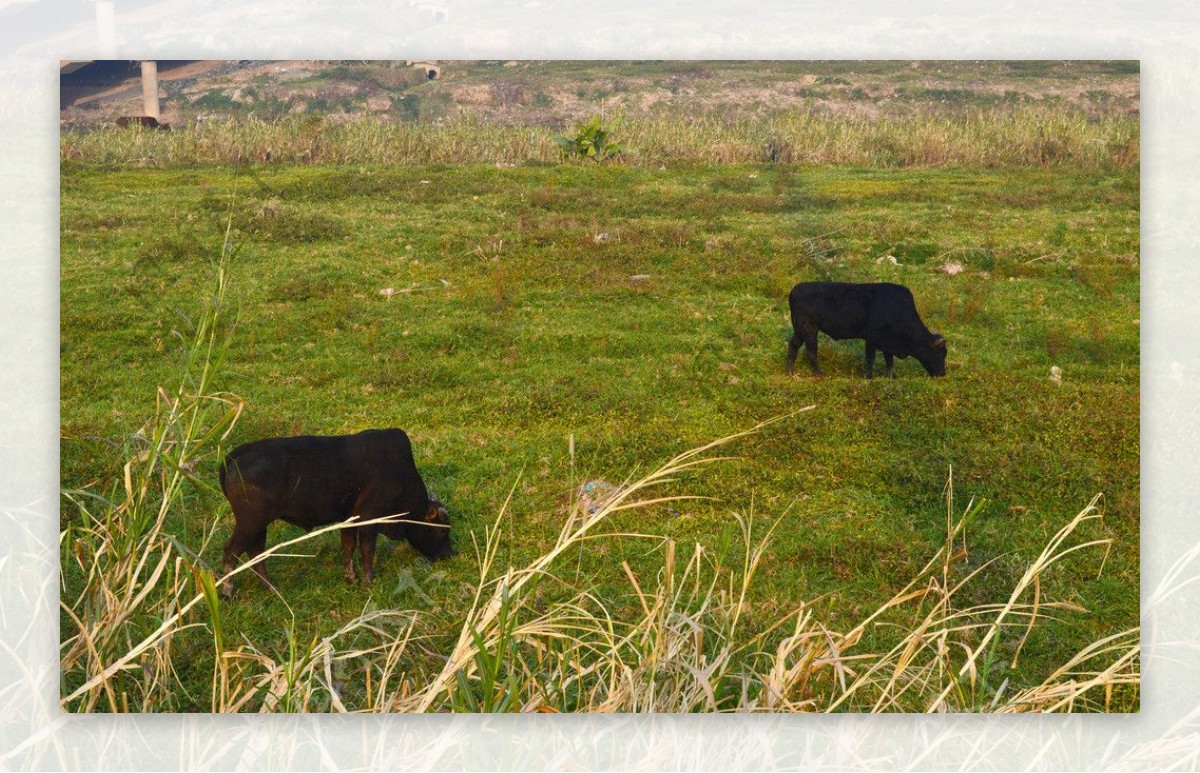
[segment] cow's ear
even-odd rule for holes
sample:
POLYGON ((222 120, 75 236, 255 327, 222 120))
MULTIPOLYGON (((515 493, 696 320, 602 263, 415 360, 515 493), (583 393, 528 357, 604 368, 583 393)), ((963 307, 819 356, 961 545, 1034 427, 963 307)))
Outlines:
POLYGON ((436 505, 431 504, 423 520, 428 523, 433 523, 438 519, 439 511, 436 505))
POLYGON ((939 334, 935 334, 934 341, 933 339, 932 346, 934 348, 946 348, 946 342, 944 338, 939 334))

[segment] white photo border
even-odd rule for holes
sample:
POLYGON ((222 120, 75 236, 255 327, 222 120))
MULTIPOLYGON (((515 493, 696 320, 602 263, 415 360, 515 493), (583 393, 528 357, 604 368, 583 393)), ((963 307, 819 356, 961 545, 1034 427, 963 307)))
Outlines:
POLYGON ((1155 769, 1200 765, 1200 615, 1191 581, 1200 578, 1200 523, 1189 506, 1198 499, 1195 450, 1200 431, 1200 320, 1198 247, 1200 16, 1183 1, 1047 3, 1043 0, 815 3, 790 0, 673 2, 548 0, 93 0, 73 17, 52 0, 0 1, 0 372, 0 707, 0 768, 97 770, 492 769, 756 770, 779 769, 1155 769), (72 716, 60 713, 58 669, 58 181, 58 130, 54 121, 60 58, 167 58, 359 59, 1128 59, 1141 60, 1142 158, 1141 374, 1143 687, 1141 712, 1135 715, 1002 716, 223 716, 201 715, 72 716), (49 12, 25 30, 4 25, 4 14, 30 2, 49 12))

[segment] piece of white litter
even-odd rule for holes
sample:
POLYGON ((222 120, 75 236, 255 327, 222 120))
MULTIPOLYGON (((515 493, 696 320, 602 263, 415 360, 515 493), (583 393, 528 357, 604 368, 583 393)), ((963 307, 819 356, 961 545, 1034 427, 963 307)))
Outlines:
POLYGON ((620 492, 618 487, 606 481, 598 479, 585 482, 579 490, 579 505, 586 514, 593 514, 606 505, 620 492))
POLYGON ((596 243, 603 243, 607 242, 610 238, 609 232, 603 232, 598 234, 593 237, 596 243))
POLYGON ((900 265, 894 255, 888 255, 882 256, 876 259, 875 264, 881 264, 885 262, 889 263, 892 265, 900 265))
POLYGON ((635 281, 641 281, 650 279, 652 275, 646 274, 636 274, 629 276, 629 279, 635 281))
POLYGON ((397 289, 389 287, 379 291, 380 295, 390 298, 397 294, 409 294, 422 291, 433 290, 450 287, 451 283, 443 278, 438 280, 439 284, 427 286, 413 286, 397 289))
POLYGON ((949 262, 940 267, 941 270, 950 275, 955 275, 961 273, 963 270, 963 265, 958 262, 949 262))
POLYGON ((419 184, 425 185, 426 184, 430 184, 430 181, 428 180, 421 180, 420 179, 419 184))
POLYGON ((1050 370, 1050 376, 1051 380, 1057 383, 1061 383, 1062 379, 1062 369, 1057 366, 1052 366, 1050 370))

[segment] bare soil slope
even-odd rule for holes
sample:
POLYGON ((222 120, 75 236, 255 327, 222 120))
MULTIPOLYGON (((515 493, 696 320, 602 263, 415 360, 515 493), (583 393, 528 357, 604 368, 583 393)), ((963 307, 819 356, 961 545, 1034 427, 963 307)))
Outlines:
MULTIPOLYGON (((662 111, 737 114, 792 110, 849 113, 875 119, 921 112, 953 112, 1039 104, 1074 107, 1093 116, 1138 114, 1141 84, 1137 62, 946 62, 942 61, 646 62, 440 61, 437 79, 428 79, 426 67, 406 61, 161 61, 162 119, 178 127, 213 118, 254 116, 266 119, 309 113, 348 118, 374 116, 383 120, 437 122, 469 113, 484 121, 507 124, 561 126, 593 113, 638 115, 662 111)), ((136 62, 99 62, 62 78, 61 119, 66 126, 90 126, 141 113, 140 72, 136 62)))

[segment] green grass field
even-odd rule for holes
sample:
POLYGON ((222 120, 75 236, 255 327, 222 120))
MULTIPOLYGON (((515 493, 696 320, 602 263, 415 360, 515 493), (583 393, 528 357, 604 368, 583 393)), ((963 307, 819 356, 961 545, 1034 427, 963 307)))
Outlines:
MULTIPOLYGON (((724 563, 740 561, 737 513, 754 517, 756 537, 780 520, 747 598, 745 626, 765 625, 808 602, 832 628, 867 615, 900 589, 946 540, 946 486, 952 471, 956 513, 986 499, 967 530, 964 572, 984 567, 968 593, 972 603, 1000 602, 1053 533, 1101 492, 1104 518, 1087 526, 1086 539, 1112 539, 1111 546, 1078 553, 1041 578, 1040 594, 1084 607, 1040 621, 1008 678, 1012 687, 1035 684, 1071 653, 1138 622, 1139 492, 1139 177, 1134 169, 857 168, 754 164, 672 167, 531 163, 522 165, 294 166, 141 170, 65 164, 61 190, 61 468, 65 490, 119 479, 138 430, 154 411, 156 387, 177 384, 181 347, 208 293, 229 221, 238 247, 229 274, 237 330, 212 387, 244 399, 242 417, 221 449, 266 436, 399 426, 409 431, 423 477, 451 509, 459 557, 432 566, 407 546, 382 544, 375 587, 347 584, 340 575, 337 536, 325 535, 300 550, 317 555, 270 560, 283 600, 243 576, 236 599, 222 606, 225 641, 250 641, 265 652, 286 652, 293 621, 296 641, 323 635, 369 608, 418 610, 428 659, 451 646, 479 577, 473 550, 510 496, 497 563, 523 565, 552 545, 580 483, 597 478, 619 484, 690 448, 813 405, 721 450, 732 458, 682 476, 667 491, 706 497, 616 513, 604 528, 671 538, 684 549, 698 542, 724 563), (819 342, 825 379, 784 375, 788 290, 799 280, 897 281, 912 288, 925 322, 948 340, 947 378, 930 379, 915 360, 897 360, 897 380, 861 378, 862 341, 819 342)), ((587 541, 562 574, 620 610, 638 604, 620 563, 652 576, 660 559, 649 539, 587 541)), ((165 524, 174 538, 215 568, 233 520, 218 491, 189 486, 165 524)), ((179 709, 208 710, 213 639, 194 629, 175 637, 179 709)), ((215 486, 218 457, 214 452, 192 471, 215 486)), ((276 524, 271 543, 300 532, 276 524)), ((67 594, 79 574, 64 563, 67 594)), ((64 505, 64 528, 80 515, 64 505)), ((1137 708, 1136 691, 1119 708, 1137 708)))

